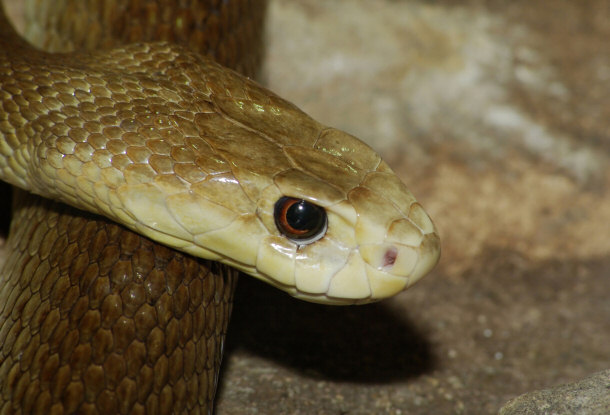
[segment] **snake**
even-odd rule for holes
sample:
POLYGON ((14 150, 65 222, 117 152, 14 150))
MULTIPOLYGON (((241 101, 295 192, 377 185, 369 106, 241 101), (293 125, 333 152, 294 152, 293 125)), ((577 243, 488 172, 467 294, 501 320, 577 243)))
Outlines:
POLYGON ((376 151, 354 136, 319 123, 292 104, 252 80, 260 54, 264 1, 132 1, 126 2, 56 2, 39 15, 58 16, 52 25, 57 43, 75 50, 70 52, 42 51, 19 37, 2 14, 0 22, 0 180, 15 186, 14 211, 7 245, 9 252, 0 280, 0 413, 211 413, 238 272, 255 277, 301 299, 322 304, 364 304, 393 296, 414 284, 434 267, 440 256, 440 238, 433 222, 405 185, 376 151))

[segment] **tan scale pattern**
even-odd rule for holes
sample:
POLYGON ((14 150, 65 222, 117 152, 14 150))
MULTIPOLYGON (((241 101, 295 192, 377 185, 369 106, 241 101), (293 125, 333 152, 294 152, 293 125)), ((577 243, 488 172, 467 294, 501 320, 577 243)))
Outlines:
POLYGON ((3 100, 18 103, 7 110, 4 131, 13 144, 0 164, 6 180, 48 198, 57 199, 89 211, 98 212, 157 241, 196 256, 221 261, 310 301, 333 303, 369 302, 390 296, 413 284, 438 261, 439 244, 435 228, 422 210, 413 210, 415 198, 371 148, 350 135, 321 125, 295 107, 250 80, 184 48, 163 43, 146 43, 122 47, 98 53, 70 55, 70 67, 63 64, 67 57, 37 54, 32 58, 18 54, 3 59, 0 72, 3 100), (272 221, 273 203, 283 195, 302 198, 326 207, 330 225, 324 238, 314 244, 301 246, 284 238, 291 248, 270 250, 265 246, 277 246, 270 238, 282 237, 272 221), (412 226, 392 226, 395 221, 408 221, 412 226))
POLYGON ((3 341, 0 357, 0 413, 158 414, 181 413, 210 413, 222 355, 222 345, 229 319, 232 295, 237 276, 235 270, 186 256, 140 237, 118 226, 102 220, 94 221, 56 203, 32 204, 33 197, 19 191, 21 207, 16 211, 8 243, 14 254, 9 258, 0 291, 0 337, 3 341))
MULTIPOLYGON (((160 42, 118 46, 108 51, 49 54, 31 49, 0 25, 3 36, 0 49, 0 131, 5 139, 0 145, 0 174, 3 179, 32 192, 103 215, 157 241, 195 256, 219 261, 249 273, 306 300, 342 304, 375 301, 401 291, 422 277, 438 261, 439 241, 435 227, 407 189, 372 149, 345 133, 322 126, 290 104, 246 78, 180 46, 160 42), (310 245, 300 245, 280 234, 273 222, 273 203, 284 195, 302 198, 324 207, 330 220, 325 237, 310 245)), ((113 389, 107 401, 117 401, 122 414, 134 408, 131 382, 120 389, 118 378, 138 355, 116 355, 98 372, 113 389)), ((82 379, 70 375, 75 387, 52 391, 58 412, 88 409, 109 413, 117 409, 105 401, 83 401, 92 397, 84 388, 82 379)), ((144 14, 144 22, 184 24, 184 14, 160 13, 151 3, 134 1, 135 9, 144 14)), ((245 69, 253 60, 240 60, 236 42, 223 43, 223 35, 211 42, 220 48, 209 54, 245 69)), ((6 408, 20 408, 25 391, 14 380, 16 364, 7 373, 6 408)), ((236 2, 210 0, 208 6, 234 11, 216 28, 230 39, 229 22, 236 16, 250 16, 245 9, 236 13, 236 2)), ((169 410, 169 395, 185 406, 184 388, 175 382, 160 391, 159 407, 169 410)), ((123 332, 131 323, 126 321, 99 344, 118 344, 121 351, 128 347, 123 332)), ((223 333, 197 351, 207 360, 217 357, 223 333)), ((68 347, 84 334, 63 326, 57 331, 67 336, 60 347, 68 347)), ((216 381, 208 375, 200 393, 208 397, 208 412, 216 381)), ((19 379, 40 379, 45 367, 39 366, 19 379)), ((177 33, 161 29, 154 38, 178 40, 177 33)), ((22 334, 10 326, 6 348, 22 334)), ((97 19, 114 21, 114 14, 103 8, 97 19)), ((174 328, 149 320, 157 328, 171 334, 174 328)), ((225 325, 228 313, 218 314, 216 324, 225 325)), ((79 368, 76 360, 60 373, 79 368)), ((197 412, 203 409, 196 404, 183 410, 197 412)), ((77 318, 79 310, 68 313, 70 322, 77 318)), ((154 345, 146 344, 146 353, 155 353, 154 345)), ((78 273, 78 261, 67 269, 78 273)), ((257 3, 244 1, 240 4, 256 8, 257 3)), ((73 29, 60 18, 58 25, 73 29)), ((87 245, 89 235, 84 234, 82 245, 87 245)), ((17 266, 17 273, 30 272, 17 266)), ((83 45, 91 46, 87 36, 83 45)))
POLYGON ((26 19, 29 23, 26 27, 25 37, 37 47, 48 52, 70 52, 76 50, 109 49, 118 45, 137 42, 163 41, 184 45, 190 49, 211 57, 216 61, 241 73, 252 76, 258 71, 262 53, 262 30, 266 9, 266 0, 183 0, 179 1, 139 0, 26 0, 26 19))
MULTIPOLYGON (((24 201, 27 206, 14 218, 9 244, 16 248, 2 271, 0 329, 4 340, 0 349, 0 413, 96 413, 105 414, 128 413, 211 413, 226 327, 228 323, 233 289, 237 276, 234 271, 217 263, 211 264, 165 248, 98 217, 31 196, 24 201), (151 291, 139 309, 124 293, 141 293, 143 288, 151 291), (105 290, 81 290, 87 286, 73 282, 84 274, 105 290), (121 277, 115 284, 99 284, 110 276, 121 277), (61 293, 69 293, 69 301, 57 299, 61 293), (150 264, 151 254, 159 255, 159 260, 150 264), (83 258, 89 258, 89 266, 83 271, 83 258), (100 275, 100 263, 109 275, 100 275), (93 243, 90 239, 93 234, 98 236, 93 243), (152 266, 150 273, 140 274, 152 266), (73 356, 65 358, 70 349, 73 356), (30 240, 30 233, 38 236, 30 240)), ((206 27, 201 11, 222 19, 227 18, 227 7, 245 8, 245 12, 232 13, 231 25, 211 26, 219 43, 189 43, 204 53, 212 53, 225 64, 253 75, 259 62, 264 1, 233 1, 220 4, 216 1, 181 2, 181 7, 148 1, 128 2, 104 1, 108 11, 130 4, 133 19, 145 11, 158 17, 157 22, 171 22, 175 13, 185 15, 191 26, 206 27), (240 39, 239 48, 227 40, 231 32, 240 39)), ((82 16, 64 10, 75 5, 95 9, 96 1, 46 2, 28 1, 30 12, 38 13, 30 23, 62 16, 60 31, 51 30, 64 45, 67 38, 61 30, 73 29, 66 17, 82 23, 82 16)), ((1 102, 0 111, 13 111, 16 103, 6 99, 1 102)), ((0 33, 6 36, 9 24, 0 24, 0 33)), ((44 87, 45 78, 34 80, 44 87)), ((201 40, 194 31, 192 39, 201 40)), ((80 33, 94 33, 81 28, 80 33)), ((45 25, 49 30, 56 22, 45 25)))

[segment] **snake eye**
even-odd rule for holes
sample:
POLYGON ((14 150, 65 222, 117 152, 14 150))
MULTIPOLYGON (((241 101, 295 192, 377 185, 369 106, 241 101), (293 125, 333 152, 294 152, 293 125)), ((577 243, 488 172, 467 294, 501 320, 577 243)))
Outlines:
POLYGON ((282 197, 276 202, 274 210, 274 216, 276 225, 279 231, 288 238, 300 245, 304 245, 312 243, 323 237, 327 229, 327 216, 325 210, 318 206, 301 199, 289 197, 282 197))

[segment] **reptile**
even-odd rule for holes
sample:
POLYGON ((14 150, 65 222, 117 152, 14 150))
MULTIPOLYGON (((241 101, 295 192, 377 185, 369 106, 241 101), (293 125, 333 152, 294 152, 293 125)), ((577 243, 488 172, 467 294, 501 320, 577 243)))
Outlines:
POLYGON ((441 252, 437 228, 404 184, 372 148, 345 132, 322 125, 291 104, 253 81, 260 54, 264 1, 181 1, 176 3, 135 1, 129 2, 60 2, 38 14, 55 19, 55 42, 76 50, 72 52, 42 52, 19 37, 5 20, 0 21, 0 179, 16 187, 15 208, 8 242, 9 258, 2 270, 0 332, 3 343, 0 352, 0 407, 3 413, 37 413, 51 409, 59 413, 209 413, 212 408, 237 271, 248 274, 306 301, 328 304, 364 304, 392 296, 411 286, 435 265, 441 252))

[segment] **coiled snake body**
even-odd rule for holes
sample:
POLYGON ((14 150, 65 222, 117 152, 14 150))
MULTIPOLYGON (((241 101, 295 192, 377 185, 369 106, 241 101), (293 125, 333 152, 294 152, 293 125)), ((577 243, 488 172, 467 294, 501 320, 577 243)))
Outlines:
MULTIPOLYGON (((3 308, 0 317, 0 413, 24 413, 48 411, 59 413, 205 413, 211 410, 237 269, 277 286, 293 295, 314 302, 348 304, 375 301, 402 291, 424 275, 439 259, 439 239, 433 224, 407 189, 375 152, 351 135, 318 124, 300 110, 246 78, 182 46, 164 42, 131 44, 92 52, 49 54, 32 49, 0 21, 0 134, 0 178, 24 190, 81 209, 76 210, 19 193, 9 243, 13 253, 4 268, 0 293, 3 308), (135 234, 124 227, 181 252, 176 252, 135 234), (98 214, 122 225, 113 225, 98 214)), ((159 28, 150 32, 146 26, 123 24, 122 40, 168 38, 191 41, 223 63, 250 74, 257 54, 241 52, 261 42, 254 29, 262 24, 262 1, 184 2, 163 12, 156 3, 126 2, 117 10, 135 10, 159 28), (190 25, 206 30, 188 34, 190 25)), ((90 46, 105 43, 92 22, 82 40, 90 46)), ((101 8, 97 16, 102 22, 121 21, 115 12, 101 8)))

